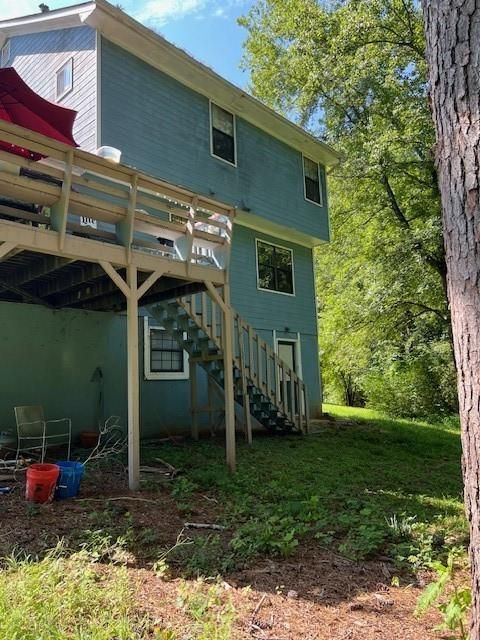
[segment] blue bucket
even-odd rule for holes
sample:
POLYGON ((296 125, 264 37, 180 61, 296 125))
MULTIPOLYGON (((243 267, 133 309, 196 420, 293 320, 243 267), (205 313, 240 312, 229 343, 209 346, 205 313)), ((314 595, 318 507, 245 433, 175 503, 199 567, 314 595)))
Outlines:
POLYGON ((57 489, 55 495, 55 499, 63 499, 75 497, 79 494, 80 483, 84 473, 84 464, 80 462, 70 461, 59 461, 55 463, 60 467, 60 472, 57 489))

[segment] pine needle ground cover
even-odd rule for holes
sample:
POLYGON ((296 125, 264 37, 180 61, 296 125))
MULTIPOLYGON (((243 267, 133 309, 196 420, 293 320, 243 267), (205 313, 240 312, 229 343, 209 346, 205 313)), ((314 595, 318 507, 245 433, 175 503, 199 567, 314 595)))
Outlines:
POLYGON ((241 639, 259 635, 258 628, 288 640, 316 637, 320 640, 348 637, 360 630, 362 639, 435 638, 433 627, 441 621, 435 612, 416 620, 414 610, 433 563, 446 562, 450 550, 462 559, 467 539, 462 502, 459 430, 455 420, 433 424, 391 419, 370 411, 328 406, 333 421, 319 424, 316 433, 304 438, 257 436, 251 448, 239 441, 239 471, 233 478, 225 469, 222 439, 144 447, 143 462, 152 464, 158 456, 182 471, 172 483, 146 474, 141 493, 131 495, 119 477, 87 475, 80 499, 57 502, 39 509, 26 507, 21 489, 1 499, 0 566, 0 640, 107 640, 172 640, 241 639), (226 528, 219 530, 192 530, 184 526, 186 522, 214 523, 226 528))

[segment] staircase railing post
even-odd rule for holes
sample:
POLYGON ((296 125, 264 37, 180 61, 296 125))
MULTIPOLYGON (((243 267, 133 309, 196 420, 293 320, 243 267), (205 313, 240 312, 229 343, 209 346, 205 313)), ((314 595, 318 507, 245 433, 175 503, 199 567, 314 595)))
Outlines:
POLYGON ((192 361, 191 356, 189 360, 190 392, 191 416, 191 435, 194 440, 198 440, 199 436, 198 422, 197 401, 197 369, 196 362, 192 361))
POLYGON ((244 334, 243 324, 239 316, 237 316, 237 330, 238 350, 238 354, 240 366, 243 402, 243 410, 245 434, 248 444, 252 445, 252 429, 251 425, 250 402, 248 391, 247 380, 245 366, 244 334))

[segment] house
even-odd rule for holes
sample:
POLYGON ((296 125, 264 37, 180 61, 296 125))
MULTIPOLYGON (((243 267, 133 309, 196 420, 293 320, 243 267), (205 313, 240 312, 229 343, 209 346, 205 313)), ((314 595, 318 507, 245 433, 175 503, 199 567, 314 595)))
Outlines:
MULTIPOLYGON (((118 414, 132 427, 138 393, 142 436, 155 436, 193 427, 194 432, 218 419, 211 410, 224 388, 226 403, 236 402, 237 422, 262 424, 268 428, 303 428, 309 416, 321 413, 321 402, 313 248, 329 240, 326 170, 340 159, 333 150, 104 0, 95 1, 0 22, 1 67, 12 66, 39 95, 78 111, 73 135, 82 149, 69 156, 67 150, 50 144, 51 153, 67 160, 62 176, 78 186, 68 195, 65 191, 45 196, 46 205, 61 197, 60 222, 38 229, 0 212, 0 339, 0 431, 12 425, 15 405, 42 403, 50 416, 71 415, 75 431, 90 428, 105 415, 118 414), (122 150, 122 164, 116 167, 91 155, 102 145, 122 150), (133 268, 145 296, 134 304, 127 297, 133 268), (168 218, 157 215, 157 227, 151 222, 156 198, 161 196, 168 218), (127 350, 126 319, 138 318, 138 337, 130 324, 127 350), (67 169, 81 163, 87 179, 67 169), (233 356, 236 368, 221 366, 233 356), (87 200, 93 183, 97 200, 87 200), (122 183, 125 203, 115 190, 122 183), (99 176, 106 181, 102 196, 99 176), (152 239, 163 248, 156 252, 152 239)), ((0 173, 0 196, 26 197, 29 187, 0 173)), ((23 136, 22 132, 0 121, 0 136, 23 136)))

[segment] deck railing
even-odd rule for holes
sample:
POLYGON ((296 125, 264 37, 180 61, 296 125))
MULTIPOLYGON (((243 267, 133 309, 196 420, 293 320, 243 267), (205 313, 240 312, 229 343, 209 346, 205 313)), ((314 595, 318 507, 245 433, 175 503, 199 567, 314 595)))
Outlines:
MULTIPOLYGON (((233 310, 233 343, 234 363, 246 380, 246 384, 252 384, 302 432, 307 432, 309 424, 307 389, 304 382, 278 355, 274 350, 238 313, 233 310)), ((219 306, 205 292, 180 298, 177 301, 215 345, 218 349, 223 350, 223 314, 219 306)))
POLYGON ((229 259, 234 209, 230 206, 140 172, 133 168, 120 164, 116 164, 90 153, 66 145, 0 119, 0 141, 43 155, 44 159, 36 162, 5 151, 0 151, 0 218, 32 224, 56 231, 60 234, 60 245, 68 233, 123 246, 129 252, 136 250, 190 263, 227 269, 229 259))

